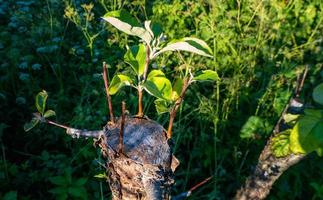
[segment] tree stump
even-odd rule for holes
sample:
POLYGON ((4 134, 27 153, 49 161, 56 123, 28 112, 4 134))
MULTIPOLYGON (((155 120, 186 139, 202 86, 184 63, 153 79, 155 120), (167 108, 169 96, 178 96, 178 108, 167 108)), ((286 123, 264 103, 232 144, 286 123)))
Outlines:
POLYGON ((171 142, 167 137, 165 129, 161 125, 156 122, 146 118, 126 117, 124 122, 123 135, 123 140, 120 144, 120 131, 122 124, 121 117, 115 124, 109 123, 104 127, 104 133, 97 142, 100 146, 103 154, 107 159, 107 172, 109 185, 112 192, 113 200, 170 200, 170 195, 171 187, 174 182, 173 177, 173 172, 178 165, 178 161, 173 155, 171 142))

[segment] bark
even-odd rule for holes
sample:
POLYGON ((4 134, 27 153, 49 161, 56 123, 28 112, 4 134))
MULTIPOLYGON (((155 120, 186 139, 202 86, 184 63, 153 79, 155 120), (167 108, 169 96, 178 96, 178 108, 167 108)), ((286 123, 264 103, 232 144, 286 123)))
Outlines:
POLYGON ((268 195, 275 181, 290 167, 294 165, 303 159, 307 154, 294 154, 292 153, 284 157, 279 158, 274 155, 271 149, 272 138, 277 134, 282 131, 288 127, 284 122, 282 118, 283 115, 288 112, 296 114, 297 113, 301 113, 303 109, 303 104, 299 102, 296 98, 291 98, 289 103, 286 107, 281 117, 278 121, 273 131, 273 135, 268 141, 265 147, 259 157, 257 165, 253 173, 246 179, 245 184, 236 194, 234 199, 239 200, 258 200, 265 199, 268 195))
POLYGON ((120 130, 121 126, 121 118, 115 124, 109 123, 104 129, 104 134, 101 134, 99 138, 96 142, 101 147, 103 155, 107 157, 107 170, 109 186, 112 192, 113 200, 134 200, 138 199, 145 200, 166 200, 170 199, 170 193, 171 187, 174 182, 173 177, 173 173, 178 164, 177 160, 173 155, 170 140, 167 139, 166 132, 162 126, 151 120, 144 118, 126 117, 124 125, 123 136, 123 152, 118 152, 120 130))
POLYGON ((234 199, 239 200, 256 200, 265 199, 269 193, 274 183, 288 168, 297 163, 306 156, 303 154, 297 154, 299 155, 291 154, 282 158, 278 158, 274 156, 270 148, 271 144, 271 139, 265 147, 260 156, 258 163, 254 172, 251 176, 247 178, 245 184, 237 193, 234 199))

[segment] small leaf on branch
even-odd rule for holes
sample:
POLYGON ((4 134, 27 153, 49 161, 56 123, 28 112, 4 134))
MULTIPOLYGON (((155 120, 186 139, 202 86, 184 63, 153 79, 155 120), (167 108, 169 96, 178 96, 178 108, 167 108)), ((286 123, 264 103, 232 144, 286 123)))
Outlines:
POLYGON ((195 38, 191 38, 187 37, 173 42, 171 42, 165 47, 155 54, 154 57, 155 57, 161 53, 168 51, 178 51, 176 50, 182 51, 186 51, 204 56, 209 57, 213 57, 212 54, 213 54, 211 48, 202 40, 195 38))
POLYGON ((131 85, 132 81, 130 77, 126 76, 127 75, 118 74, 113 77, 109 87, 109 93, 110 95, 114 95, 118 90, 124 86, 128 86, 131 85))
POLYGON ((279 133, 272 138, 271 149, 276 157, 282 157, 287 156, 290 152, 290 143, 289 136, 290 138, 291 129, 288 129, 284 131, 280 133, 279 133))
POLYGON ((143 85, 146 91, 152 95, 158 98, 166 100, 171 100, 172 90, 171 82, 165 77, 164 73, 160 70, 152 70, 149 74, 147 78, 147 79, 143 85))
POLYGON ((173 86, 172 91, 172 100, 175 101, 180 97, 182 90, 184 82, 182 78, 177 78, 173 86))
POLYGON ((39 113, 41 113, 43 116, 46 107, 46 103, 48 96, 47 92, 44 89, 43 91, 38 93, 36 97, 36 107, 39 113))
POLYGON ((295 121, 301 116, 297 114, 293 114, 287 113, 283 115, 283 117, 284 121, 288 124, 290 124, 294 122, 295 124, 295 121))
POLYGON ((159 115, 164 113, 169 112, 169 103, 166 101, 162 99, 156 99, 154 102, 156 109, 156 110, 159 115))
POLYGON ((138 21, 133 17, 127 11, 123 10, 118 10, 120 11, 114 11, 106 13, 102 18, 103 19, 121 31, 125 32, 127 34, 139 37, 143 40, 148 44, 152 41, 152 37, 148 31, 140 25, 138 21))
POLYGON ((125 62, 129 64, 135 72, 137 75, 141 76, 144 72, 144 70, 146 62, 146 49, 145 45, 141 44, 140 45, 136 45, 129 48, 124 56, 124 58, 125 62))
POLYGON ((315 111, 313 110, 309 111, 311 112, 307 111, 308 114, 305 113, 305 117, 304 115, 296 124, 293 128, 290 135, 290 147, 292 152, 295 153, 309 153, 316 150, 319 155, 322 153, 323 149, 323 118, 322 111, 313 112, 315 111))
POLYGON ((26 132, 27 132, 33 128, 39 123, 39 119, 35 118, 32 118, 30 122, 26 123, 25 122, 24 129, 26 132))
POLYGON ((196 76, 195 76, 193 80, 200 81, 215 81, 220 79, 216 71, 208 70, 203 70, 202 73, 196 76))
POLYGON ((48 118, 56 115, 55 111, 51 110, 47 110, 44 114, 44 118, 48 118))

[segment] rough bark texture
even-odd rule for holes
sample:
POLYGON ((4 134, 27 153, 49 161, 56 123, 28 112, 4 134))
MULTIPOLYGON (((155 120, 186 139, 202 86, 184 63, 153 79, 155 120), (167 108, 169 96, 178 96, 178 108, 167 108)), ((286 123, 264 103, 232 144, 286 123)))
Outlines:
MULTIPOLYGON (((307 155, 303 154, 290 154, 285 157, 277 158, 273 153, 271 149, 272 138, 281 131, 282 131, 289 127, 284 123, 281 116, 274 129, 272 137, 268 141, 265 147, 259 157, 257 165, 253 174, 248 177, 246 181, 244 186, 238 191, 234 199, 239 200, 258 200, 265 199, 269 193, 275 181, 290 167, 297 163, 301 160, 307 155)), ((292 98, 289 103, 286 107, 282 115, 283 115, 287 112, 298 114, 302 112, 303 108, 303 104, 292 98)))
POLYGON ((123 135, 123 154, 117 151, 119 143, 119 137, 121 122, 121 118, 114 124, 108 124, 104 129, 104 133, 97 142, 102 149, 103 153, 107 158, 107 171, 110 188, 112 192, 113 200, 134 200, 138 199, 145 200, 166 200, 170 199, 170 190, 173 183, 173 172, 178 165, 178 161, 172 154, 171 145, 167 139, 166 132, 162 126, 151 120, 143 118, 126 117, 123 135))
POLYGON ((275 157, 272 152, 270 148, 271 140, 270 140, 260 155, 258 163, 254 172, 251 176, 247 178, 245 184, 237 193, 234 199, 239 200, 256 200, 265 199, 269 193, 274 183, 283 173, 285 171, 291 166, 299 162, 306 155, 299 155, 291 154, 286 157, 280 158, 275 157))

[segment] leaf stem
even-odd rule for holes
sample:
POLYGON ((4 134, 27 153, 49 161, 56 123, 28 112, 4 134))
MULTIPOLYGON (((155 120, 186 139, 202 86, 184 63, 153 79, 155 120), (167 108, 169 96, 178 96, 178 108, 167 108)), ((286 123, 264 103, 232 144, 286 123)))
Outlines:
POLYGON ((142 97, 143 99, 142 87, 140 86, 138 86, 138 111, 137 115, 138 117, 142 117, 144 114, 143 115, 142 97))
MULTIPOLYGON (((143 89, 141 85, 139 84, 137 89, 138 91, 138 112, 137 116, 139 117, 143 117, 144 113, 143 112, 142 100, 143 96, 143 89)), ((150 48, 148 44, 146 46, 146 59, 144 71, 143 76, 143 78, 141 82, 144 83, 146 81, 148 70, 148 68, 150 60, 150 48)))
POLYGON ((114 115, 113 112, 113 108, 110 94, 109 93, 109 86, 108 75, 108 71, 107 67, 106 62, 103 62, 103 76, 105 87, 106 92, 106 96, 108 104, 110 117, 110 121, 113 123, 115 123, 114 115))

